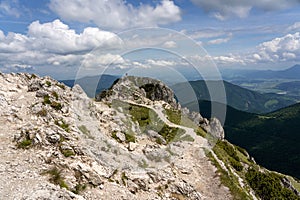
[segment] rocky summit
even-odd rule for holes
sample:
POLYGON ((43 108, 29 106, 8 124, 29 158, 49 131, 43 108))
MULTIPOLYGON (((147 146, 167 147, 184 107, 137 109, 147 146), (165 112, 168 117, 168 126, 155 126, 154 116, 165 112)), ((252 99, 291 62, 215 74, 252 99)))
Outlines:
POLYGON ((0 156, 0 199, 97 199, 126 199, 130 200, 135 199, 211 199, 215 200, 238 199, 267 199, 259 188, 260 180, 267 179, 277 189, 268 191, 270 195, 285 195, 294 199, 299 198, 298 183, 291 177, 269 171, 257 165, 244 149, 237 147, 224 140, 224 131, 218 119, 205 119, 199 113, 191 112, 176 102, 173 91, 160 81, 148 78, 126 76, 116 81, 110 89, 102 92, 94 100, 89 98, 78 84, 71 88, 48 77, 39 77, 33 74, 15 74, 0 74, 0 156))

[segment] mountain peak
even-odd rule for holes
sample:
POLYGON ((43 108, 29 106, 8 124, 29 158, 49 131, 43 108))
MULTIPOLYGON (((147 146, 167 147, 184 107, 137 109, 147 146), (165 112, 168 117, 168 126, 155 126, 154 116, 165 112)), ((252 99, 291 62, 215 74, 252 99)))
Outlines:
MULTIPOLYGON (((1 129, 0 140, 0 152, 2 156, 0 163, 0 184, 5 187, 0 187, 0 199, 7 199, 106 199, 243 199, 248 198, 257 199, 255 194, 256 188, 251 189, 251 178, 259 174, 269 177, 270 172, 255 164, 245 151, 221 139, 215 137, 210 133, 218 131, 223 132, 216 119, 210 121, 201 117, 199 113, 190 113, 187 109, 176 108, 173 96, 167 98, 166 95, 173 95, 171 90, 162 83, 154 79, 131 77, 124 77, 118 81, 96 102, 89 98, 78 85, 70 88, 48 77, 41 78, 35 75, 25 74, 0 74, 1 129), (245 174, 251 175, 247 180, 243 178, 245 174)), ((278 175, 277 183, 279 188, 284 188, 278 175)), ((285 192, 293 198, 292 190, 287 189, 290 193, 285 192)), ((288 179, 284 183, 290 183, 288 179)))
POLYGON ((174 92, 165 84, 158 80, 146 77, 126 76, 116 80, 113 84, 110 89, 102 92, 96 96, 96 101, 100 101, 104 98, 112 98, 126 100, 136 100, 140 101, 142 100, 159 101, 163 101, 169 104, 174 108, 177 109, 179 106, 174 97, 174 92))

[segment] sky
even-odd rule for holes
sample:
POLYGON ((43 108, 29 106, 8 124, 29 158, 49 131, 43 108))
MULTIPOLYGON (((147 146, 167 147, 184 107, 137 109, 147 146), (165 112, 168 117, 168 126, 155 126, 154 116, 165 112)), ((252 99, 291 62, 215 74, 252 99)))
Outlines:
POLYGON ((208 68, 215 66, 219 69, 270 69, 277 70, 287 68, 300 63, 300 0, 189 0, 145 0, 139 1, 131 0, 0 0, 0 72, 27 72, 50 76, 60 79, 73 78, 79 70, 84 74, 94 74, 101 71, 112 73, 123 72, 129 69, 145 69, 154 68, 159 71, 162 67, 171 67, 181 70, 191 64, 208 68))

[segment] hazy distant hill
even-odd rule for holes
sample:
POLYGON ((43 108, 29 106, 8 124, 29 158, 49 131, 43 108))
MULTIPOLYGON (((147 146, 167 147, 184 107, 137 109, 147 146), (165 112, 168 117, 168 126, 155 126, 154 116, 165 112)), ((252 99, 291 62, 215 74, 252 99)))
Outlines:
MULTIPOLYGON (((108 75, 105 74, 100 77, 101 76, 90 76, 81 78, 77 80, 76 79, 76 84, 79 84, 87 94, 89 97, 94 98, 96 94, 105 89, 107 89, 112 85, 115 80, 119 78, 120 77, 109 75, 108 75)), ((60 81, 70 87, 73 87, 75 80, 62 80, 60 81)))
MULTIPOLYGON (((228 82, 224 81, 224 86, 226 91, 227 101, 228 105, 239 110, 256 113, 265 113, 279 109, 290 105, 295 103, 295 101, 286 98, 282 95, 267 93, 269 94, 263 94, 250 90, 241 87, 228 82)), ((201 80, 197 81, 193 81, 186 83, 182 83, 172 86, 172 88, 175 92, 175 94, 181 92, 187 88, 187 84, 190 84, 193 89, 194 90, 198 100, 211 101, 210 95, 206 85, 208 82, 212 88, 217 88, 220 86, 220 82, 216 81, 210 81, 206 82, 201 80)))
POLYGON ((294 65, 294 66, 284 70, 277 70, 279 71, 271 70, 224 70, 222 73, 225 79, 239 78, 252 79, 300 79, 300 65, 294 65))

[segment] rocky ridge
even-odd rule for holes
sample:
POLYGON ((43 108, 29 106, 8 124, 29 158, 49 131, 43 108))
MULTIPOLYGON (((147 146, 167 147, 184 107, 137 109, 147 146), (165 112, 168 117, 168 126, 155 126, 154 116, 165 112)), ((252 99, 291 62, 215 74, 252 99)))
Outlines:
MULTIPOLYGON (((222 170, 226 171, 238 179, 237 187, 245 191, 249 198, 256 199, 257 195, 248 187, 245 181, 238 172, 215 154, 212 146, 218 138, 222 140, 224 136, 224 132, 219 122, 215 119, 209 120, 202 118, 199 113, 192 113, 180 106, 174 98, 173 92, 161 82, 151 79, 131 77, 124 77, 113 85, 111 89, 99 95, 96 102, 88 98, 84 92, 78 85, 70 88, 48 77, 39 77, 29 74, 15 74, 0 74, 0 120, 1 124, 0 143, 0 199, 223 199, 233 199, 234 195, 231 190, 221 182, 220 178, 222 170), (212 164, 217 161, 217 165, 212 164)), ((294 189, 287 179, 285 184, 294 189)))

